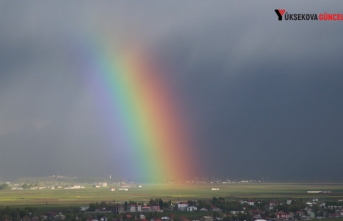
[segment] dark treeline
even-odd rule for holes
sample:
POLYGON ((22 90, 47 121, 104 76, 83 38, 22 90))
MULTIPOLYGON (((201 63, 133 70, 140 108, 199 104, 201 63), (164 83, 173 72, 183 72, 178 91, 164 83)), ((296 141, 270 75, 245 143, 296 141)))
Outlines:
POLYGON ((19 208, 11 208, 7 206, 4 208, 0 209, 0 220, 22 220, 26 218, 28 219, 41 214, 41 213, 38 209, 33 207, 19 208))

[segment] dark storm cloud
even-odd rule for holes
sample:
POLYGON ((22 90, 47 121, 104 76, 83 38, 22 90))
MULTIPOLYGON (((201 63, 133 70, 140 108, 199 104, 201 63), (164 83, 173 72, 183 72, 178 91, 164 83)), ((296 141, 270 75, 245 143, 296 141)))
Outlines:
POLYGON ((104 32, 115 30, 115 37, 134 36, 156 53, 160 62, 166 65, 175 90, 183 102, 191 123, 192 133, 196 140, 198 159, 206 163, 195 176, 241 179, 302 180, 342 180, 337 175, 341 166, 343 121, 342 80, 343 65, 340 56, 343 47, 341 39, 343 32, 339 22, 303 21, 278 21, 274 9, 283 7, 290 13, 341 13, 342 3, 338 1, 327 3, 316 2, 310 6, 304 3, 292 2, 239 3, 191 1, 183 4, 172 3, 140 2, 119 2, 72 4, 32 2, 17 4, 9 2, 0 2, 0 101, 2 105, 0 113, 0 176, 49 175, 55 173, 87 176, 113 174, 113 160, 122 163, 119 157, 110 158, 107 151, 98 152, 100 146, 111 145, 102 131, 98 131, 97 113, 86 82, 75 63, 83 61, 76 43, 96 30, 104 32))

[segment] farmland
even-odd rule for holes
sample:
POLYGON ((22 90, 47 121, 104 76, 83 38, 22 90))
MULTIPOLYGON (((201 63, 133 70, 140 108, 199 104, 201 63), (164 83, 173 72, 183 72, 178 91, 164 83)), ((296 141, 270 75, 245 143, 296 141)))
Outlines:
POLYGON ((229 199, 275 199, 298 198, 304 199, 317 198, 328 200, 332 200, 343 199, 343 185, 339 183, 250 183, 210 184, 147 184, 140 188, 136 187, 129 188, 129 191, 109 191, 109 188, 96 188, 88 186, 84 189, 71 190, 59 189, 49 190, 51 189, 37 190, 4 190, 0 191, 0 206, 20 207, 25 206, 48 207, 80 206, 87 205, 92 202, 111 201, 122 202, 132 200, 139 202, 147 202, 152 198, 161 198, 166 201, 171 200, 172 202, 188 200, 207 199, 214 197, 225 197, 229 199), (331 194, 307 194, 309 190, 331 191, 331 194), (210 190, 213 188, 219 188, 219 190, 210 190))

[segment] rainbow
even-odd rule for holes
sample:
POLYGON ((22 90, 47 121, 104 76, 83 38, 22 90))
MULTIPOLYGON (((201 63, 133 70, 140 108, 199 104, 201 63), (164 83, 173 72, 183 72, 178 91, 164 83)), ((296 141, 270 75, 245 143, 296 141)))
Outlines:
POLYGON ((153 61, 153 56, 137 47, 132 50, 127 48, 123 49, 116 49, 109 44, 103 44, 102 46, 96 45, 90 70, 95 77, 92 83, 96 82, 96 95, 100 109, 105 113, 107 133, 113 140, 113 149, 117 158, 122 157, 131 162, 131 167, 115 168, 142 178, 148 181, 156 181, 186 179, 194 176, 195 166, 192 141, 189 131, 187 118, 182 109, 182 105, 173 90, 162 68, 153 61))

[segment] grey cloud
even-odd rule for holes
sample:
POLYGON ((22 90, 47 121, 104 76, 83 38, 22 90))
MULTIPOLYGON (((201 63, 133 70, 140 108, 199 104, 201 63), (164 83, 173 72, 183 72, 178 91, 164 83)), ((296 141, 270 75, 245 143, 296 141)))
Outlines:
MULTIPOLYGON (((40 175, 49 175, 53 173, 71 173, 67 175, 106 175, 113 172, 111 168, 130 165, 118 156, 108 156, 108 152, 98 152, 100 146, 110 146, 112 141, 103 134, 109 133, 104 127, 101 132, 96 130, 105 120, 100 117, 96 109, 93 95, 87 85, 87 75, 77 66, 88 59, 87 52, 80 49, 86 38, 96 38, 98 33, 106 33, 120 40, 130 36, 156 54, 157 62, 165 65, 174 90, 188 115, 199 155, 198 161, 210 162, 199 176, 261 179, 268 176, 275 180, 314 180, 318 177, 324 181, 341 179, 335 176, 341 167, 342 123, 342 65, 340 57, 342 49, 340 22, 300 21, 278 21, 274 9, 283 7, 290 13, 321 13, 325 12, 340 13, 341 1, 324 2, 316 1, 310 5, 293 1, 287 2, 242 3, 193 1, 182 3, 168 2, 158 3, 150 1, 136 2, 130 1, 108 2, 76 2, 65 4, 58 2, 32 2, 20 3, 0 2, 0 98, 1 106, 0 117, 1 173, 7 176, 40 175), (95 166, 84 171, 88 161, 103 162, 102 166, 95 166)), ((119 148, 115 146, 121 154, 130 154, 119 148)))

